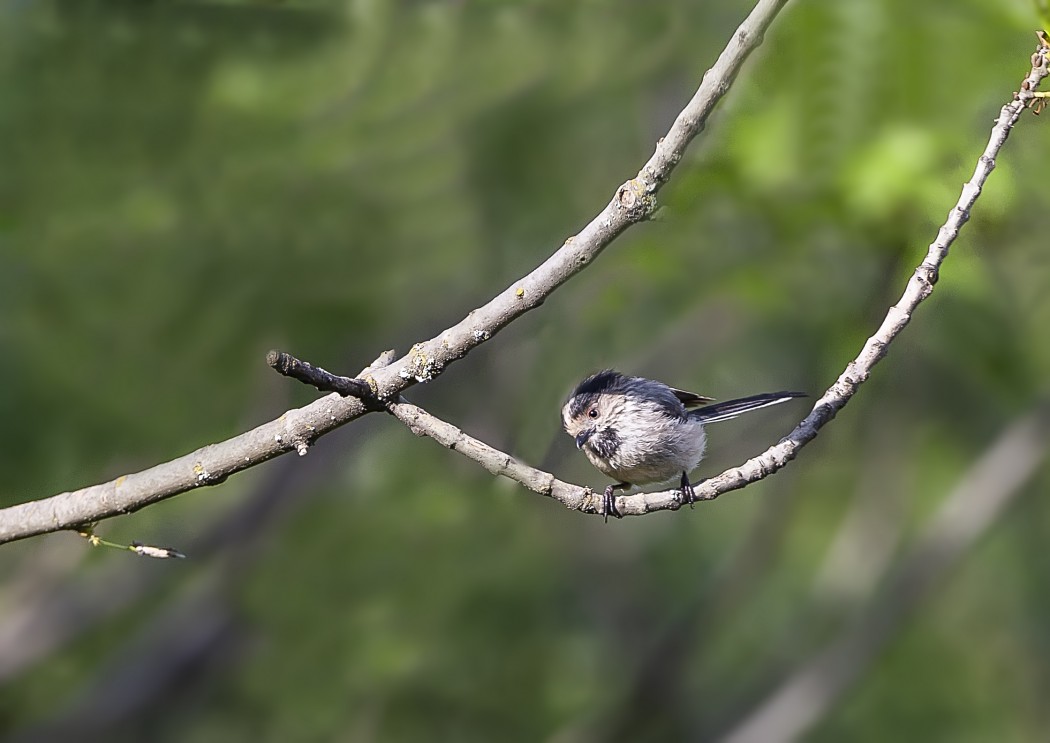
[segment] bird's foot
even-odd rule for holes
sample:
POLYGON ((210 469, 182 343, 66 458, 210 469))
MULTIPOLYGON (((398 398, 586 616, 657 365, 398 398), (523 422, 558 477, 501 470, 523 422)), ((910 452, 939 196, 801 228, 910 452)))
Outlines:
POLYGON ((610 514, 617 518, 621 518, 624 516, 617 510, 616 503, 615 491, 617 487, 622 487, 623 483, 619 485, 611 484, 604 491, 602 502, 602 513, 606 524, 610 514))
POLYGON ((680 486, 680 502, 683 504, 688 504, 692 510, 697 499, 695 491, 689 480, 687 472, 683 472, 681 477, 680 486))

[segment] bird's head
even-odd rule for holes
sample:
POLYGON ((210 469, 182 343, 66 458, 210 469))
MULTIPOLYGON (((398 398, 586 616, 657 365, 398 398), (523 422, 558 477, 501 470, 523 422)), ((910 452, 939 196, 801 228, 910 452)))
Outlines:
POLYGON ((587 445, 598 454, 608 456, 601 450, 613 448, 617 439, 614 421, 624 402, 623 375, 611 370, 605 370, 583 380, 575 389, 562 409, 562 420, 566 432, 573 437, 579 449, 587 445))

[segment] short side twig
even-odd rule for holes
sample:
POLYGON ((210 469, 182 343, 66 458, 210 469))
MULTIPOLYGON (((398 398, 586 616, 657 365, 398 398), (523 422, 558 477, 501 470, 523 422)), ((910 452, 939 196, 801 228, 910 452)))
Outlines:
POLYGON ((277 372, 312 386, 323 392, 335 392, 343 396, 352 396, 366 401, 374 399, 374 393, 368 383, 359 379, 333 374, 322 368, 301 360, 287 353, 277 350, 272 350, 267 353, 266 363, 277 372))

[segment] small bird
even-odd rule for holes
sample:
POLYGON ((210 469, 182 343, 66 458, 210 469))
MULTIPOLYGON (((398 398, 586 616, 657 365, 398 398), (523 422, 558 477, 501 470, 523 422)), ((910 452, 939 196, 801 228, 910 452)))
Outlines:
POLYGON ((618 482, 607 487, 603 497, 603 516, 623 517, 616 509, 614 491, 638 485, 666 482, 680 476, 680 500, 692 506, 697 497, 688 475, 702 459, 706 444, 705 424, 733 418, 743 413, 777 404, 806 395, 800 392, 766 393, 714 404, 712 398, 677 389, 660 382, 640 377, 627 376, 610 369, 596 373, 579 383, 562 409, 563 427, 597 469, 618 482))

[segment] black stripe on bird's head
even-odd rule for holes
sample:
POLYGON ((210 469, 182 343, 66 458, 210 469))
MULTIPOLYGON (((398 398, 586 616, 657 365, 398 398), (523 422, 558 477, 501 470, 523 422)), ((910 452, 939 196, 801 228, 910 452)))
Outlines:
POLYGON ((611 369, 606 369, 588 377, 578 384, 570 396, 567 405, 569 415, 574 418, 579 416, 603 394, 612 394, 619 391, 625 376, 611 369))

